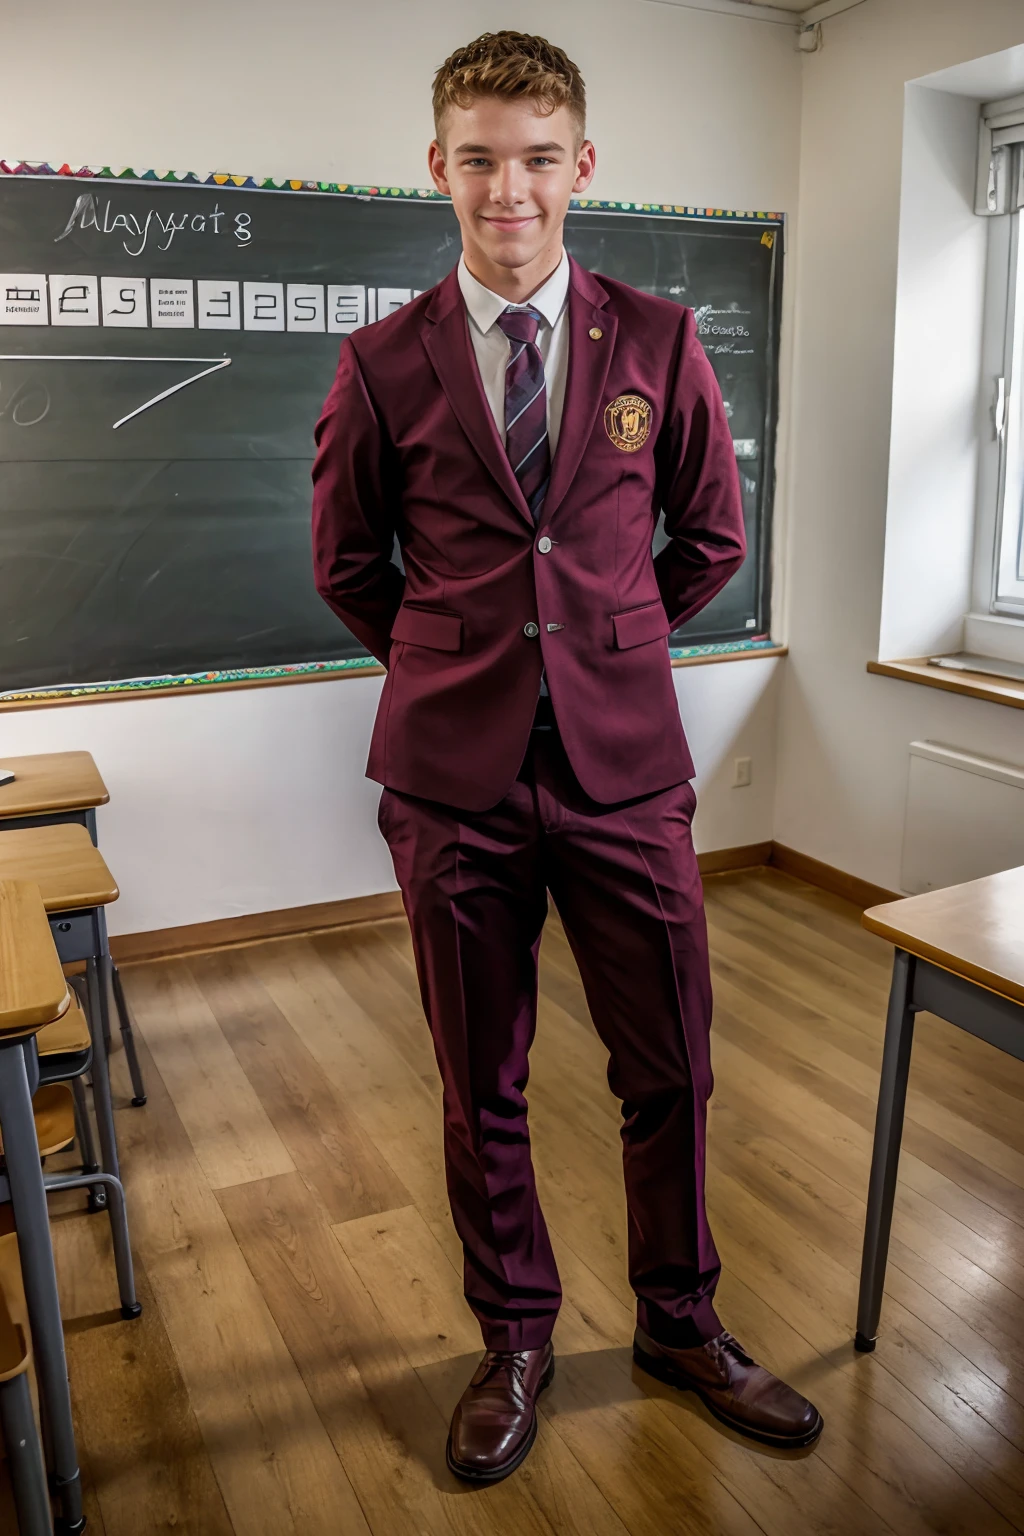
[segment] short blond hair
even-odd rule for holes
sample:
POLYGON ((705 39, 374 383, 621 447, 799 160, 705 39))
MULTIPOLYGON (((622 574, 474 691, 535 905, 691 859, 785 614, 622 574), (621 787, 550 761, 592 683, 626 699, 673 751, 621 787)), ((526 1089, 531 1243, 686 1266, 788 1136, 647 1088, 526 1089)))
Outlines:
POLYGON ((484 34, 451 54, 436 72, 433 85, 433 105, 436 136, 441 139, 445 112, 451 106, 468 107, 475 97, 488 96, 508 100, 526 99, 539 103, 548 114, 565 105, 577 126, 577 146, 585 139, 586 111, 585 83, 578 68, 561 49, 539 36, 507 30, 484 34))

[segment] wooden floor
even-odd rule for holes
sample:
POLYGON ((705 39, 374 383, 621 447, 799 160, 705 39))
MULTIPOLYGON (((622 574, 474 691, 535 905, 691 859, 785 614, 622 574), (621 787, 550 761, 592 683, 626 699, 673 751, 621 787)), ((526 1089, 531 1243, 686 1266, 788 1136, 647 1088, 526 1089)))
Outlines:
POLYGON ((827 1426, 817 1447, 789 1457, 745 1442, 719 1427, 692 1398, 676 1396, 633 1369, 617 1115, 574 965, 557 922, 545 934, 540 1021, 529 1092, 538 1178, 566 1293, 555 1337, 559 1363, 532 1457, 514 1478, 483 1492, 461 1487, 443 1465, 447 1420, 480 1352, 479 1335, 461 1295, 460 1253, 448 1216, 442 1169, 439 1087, 403 922, 391 921, 130 969, 124 975, 141 1033, 150 1105, 132 1110, 118 1057, 119 1128, 144 1315, 136 1324, 119 1320, 104 1219, 71 1213, 54 1222, 81 1457, 94 1536, 137 1536, 171 1529, 203 1536, 420 1536, 425 1533, 773 1536, 937 1533, 988 1536, 1024 1528, 1024 1066, 930 1017, 918 1026, 882 1336, 871 1357, 852 1350, 858 1266, 890 952, 843 902, 771 871, 716 877, 706 883, 716 990, 708 1201, 724 1267, 718 1310, 746 1347, 818 1402, 827 1426))

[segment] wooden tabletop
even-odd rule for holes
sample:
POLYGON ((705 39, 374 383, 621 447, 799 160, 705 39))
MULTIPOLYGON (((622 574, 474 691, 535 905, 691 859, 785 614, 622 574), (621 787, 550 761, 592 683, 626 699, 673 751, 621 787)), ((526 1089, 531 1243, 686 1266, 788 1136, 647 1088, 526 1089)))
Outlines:
POLYGON ((0 819, 67 810, 91 808, 109 802, 109 795, 90 752, 76 751, 9 757, 0 752, 0 768, 9 768, 17 775, 13 781, 0 785, 0 819))
POLYGON ((102 856, 92 843, 87 828, 73 823, 0 831, 0 880, 28 880, 37 884, 48 912, 106 904, 118 899, 118 888, 102 856))
POLYGON ((56 951, 39 890, 31 882, 0 879, 0 1034, 24 1033, 41 1027, 64 1013, 69 1005, 68 989, 56 951))
POLYGON ((911 953, 1024 1005, 1024 866, 984 878, 871 908, 862 915, 864 926, 911 953))

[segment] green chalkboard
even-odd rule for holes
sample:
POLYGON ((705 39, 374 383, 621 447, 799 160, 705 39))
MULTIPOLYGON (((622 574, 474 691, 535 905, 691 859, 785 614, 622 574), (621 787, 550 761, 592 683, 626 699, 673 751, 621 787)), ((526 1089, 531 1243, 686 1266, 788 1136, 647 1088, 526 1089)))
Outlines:
MULTIPOLYGON (((366 656, 312 589, 309 531, 312 428, 329 387, 346 327, 373 318, 439 281, 456 263, 460 247, 455 217, 445 199, 171 182, 0 173, 0 692, 229 669, 262 669, 366 656)), ((737 577, 673 643, 740 640, 767 633, 782 239, 778 218, 702 217, 592 205, 571 210, 565 233, 568 250, 586 266, 694 308, 729 410, 744 491, 751 556, 737 577)))

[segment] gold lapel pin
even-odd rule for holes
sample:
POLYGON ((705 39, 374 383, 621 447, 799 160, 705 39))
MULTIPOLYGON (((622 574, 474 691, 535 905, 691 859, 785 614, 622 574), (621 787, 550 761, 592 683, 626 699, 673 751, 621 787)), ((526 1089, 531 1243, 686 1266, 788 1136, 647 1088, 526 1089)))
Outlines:
POLYGON ((589 331, 590 338, 596 341, 602 339, 603 333, 601 329, 597 327, 593 327, 589 331))

